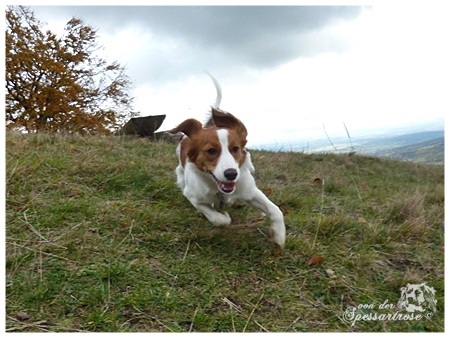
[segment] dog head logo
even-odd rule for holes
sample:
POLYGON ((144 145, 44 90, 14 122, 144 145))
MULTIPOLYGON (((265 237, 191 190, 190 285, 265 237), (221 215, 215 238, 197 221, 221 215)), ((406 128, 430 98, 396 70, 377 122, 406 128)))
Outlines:
POLYGON ((417 311, 420 312, 426 312, 424 311, 429 310, 434 313, 436 310, 436 305, 437 301, 435 298, 435 290, 433 287, 429 287, 426 283, 418 284, 409 284, 408 282, 407 286, 400 289, 401 295, 397 305, 399 309, 409 312, 413 313, 417 311))

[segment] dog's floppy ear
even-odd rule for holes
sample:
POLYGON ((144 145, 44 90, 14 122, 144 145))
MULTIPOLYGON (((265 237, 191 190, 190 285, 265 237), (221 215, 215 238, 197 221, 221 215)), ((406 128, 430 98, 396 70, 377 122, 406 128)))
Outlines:
POLYGON ((192 119, 187 119, 178 126, 170 131, 171 134, 177 134, 178 132, 182 132, 189 137, 190 137, 195 134, 202 130, 202 125, 198 120, 192 119))
POLYGON ((212 108, 212 119, 216 127, 221 128, 225 128, 234 129, 238 134, 242 140, 246 140, 247 134, 247 130, 241 121, 231 114, 222 111, 214 108, 212 108))

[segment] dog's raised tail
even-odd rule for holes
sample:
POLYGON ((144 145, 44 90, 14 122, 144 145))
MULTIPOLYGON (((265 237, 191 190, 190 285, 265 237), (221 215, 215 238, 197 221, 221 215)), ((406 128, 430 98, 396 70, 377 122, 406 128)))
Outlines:
MULTIPOLYGON (((216 78, 214 78, 209 72, 205 72, 209 75, 213 82, 215 86, 216 90, 216 99, 215 103, 210 107, 213 109, 218 110, 220 106, 222 98, 222 94, 220 85, 216 78)), ((204 128, 209 128, 214 126, 214 123, 212 117, 212 111, 208 116, 208 118, 204 124, 204 128)))
POLYGON ((222 98, 222 94, 220 85, 216 78, 214 78, 208 71, 207 73, 211 78, 215 86, 216 90, 216 100, 214 104, 213 106, 212 104, 212 108, 217 109, 219 109, 222 98))

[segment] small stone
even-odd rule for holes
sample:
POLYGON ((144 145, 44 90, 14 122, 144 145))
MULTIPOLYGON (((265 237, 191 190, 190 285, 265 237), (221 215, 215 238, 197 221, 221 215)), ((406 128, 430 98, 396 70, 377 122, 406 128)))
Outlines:
POLYGON ((16 317, 17 317, 18 320, 23 321, 27 320, 32 318, 31 315, 28 314, 24 312, 18 312, 16 317))
POLYGON ((336 278, 336 273, 331 269, 326 269, 325 271, 329 278, 336 278))

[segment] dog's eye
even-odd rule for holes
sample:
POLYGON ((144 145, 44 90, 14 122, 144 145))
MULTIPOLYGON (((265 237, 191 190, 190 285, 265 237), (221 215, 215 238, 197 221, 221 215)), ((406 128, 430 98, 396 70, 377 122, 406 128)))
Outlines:
POLYGON ((231 150, 232 152, 233 153, 237 153, 238 152, 240 148, 238 146, 234 146, 234 148, 233 146, 231 150))
POLYGON ((215 148, 209 148, 206 152, 210 155, 212 156, 217 154, 218 152, 219 151, 215 148))

